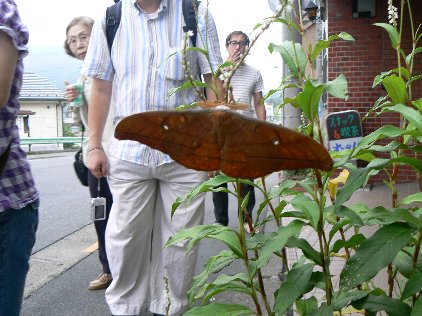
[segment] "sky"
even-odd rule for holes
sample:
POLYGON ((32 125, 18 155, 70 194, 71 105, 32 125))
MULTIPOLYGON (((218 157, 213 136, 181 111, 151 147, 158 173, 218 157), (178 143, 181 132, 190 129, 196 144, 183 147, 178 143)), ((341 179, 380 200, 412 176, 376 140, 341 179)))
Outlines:
MULTIPOLYGON (((106 7, 113 4, 113 0, 15 0, 23 22, 27 25, 30 35, 29 46, 31 57, 48 58, 50 54, 64 54, 59 58, 55 57, 51 59, 51 72, 58 71, 60 65, 55 64, 55 60, 59 62, 67 58, 63 51, 62 46, 65 36, 65 28, 72 18, 82 15, 90 16, 95 19, 102 15, 106 7)), ((203 5, 209 1, 209 7, 217 26, 223 58, 227 57, 224 42, 225 37, 233 30, 240 30, 249 35, 256 24, 272 14, 267 0, 202 0, 203 5)), ((277 87, 281 78, 281 57, 277 54, 270 54, 267 48, 270 42, 281 44, 281 25, 275 25, 263 34, 251 51, 251 55, 247 57, 246 62, 261 71, 266 91, 277 87)), ((75 77, 75 69, 69 71, 71 77, 75 77)), ((49 69, 43 69, 43 74, 48 73, 49 69)), ((37 69, 33 64, 32 69, 37 69)))

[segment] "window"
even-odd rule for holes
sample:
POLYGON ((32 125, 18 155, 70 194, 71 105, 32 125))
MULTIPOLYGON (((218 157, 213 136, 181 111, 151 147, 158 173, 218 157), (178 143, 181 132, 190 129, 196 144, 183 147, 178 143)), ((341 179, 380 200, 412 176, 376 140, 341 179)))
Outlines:
POLYGON ((376 1, 374 0, 352 0, 352 14, 353 18, 371 18, 375 17, 376 9, 376 1))

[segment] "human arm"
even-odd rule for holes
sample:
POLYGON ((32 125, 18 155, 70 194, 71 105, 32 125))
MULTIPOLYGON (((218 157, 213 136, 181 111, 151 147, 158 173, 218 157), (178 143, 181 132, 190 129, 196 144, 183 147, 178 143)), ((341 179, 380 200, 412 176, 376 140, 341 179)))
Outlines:
POLYGON ((112 82, 96 78, 94 78, 93 81, 89 105, 88 114, 89 140, 88 167, 94 176, 98 178, 105 177, 108 173, 108 162, 103 148, 102 147, 102 139, 105 123, 106 122, 110 106, 110 102, 112 90, 112 82))
POLYGON ((264 104, 261 104, 262 100, 262 91, 258 91, 260 92, 255 92, 252 97, 253 97, 253 103, 255 111, 257 118, 265 121, 266 119, 266 110, 264 104))
POLYGON ((0 108, 6 104, 9 99, 10 93, 15 71, 18 58, 18 52, 13 43, 11 38, 4 32, 0 31, 0 88, 0 108))

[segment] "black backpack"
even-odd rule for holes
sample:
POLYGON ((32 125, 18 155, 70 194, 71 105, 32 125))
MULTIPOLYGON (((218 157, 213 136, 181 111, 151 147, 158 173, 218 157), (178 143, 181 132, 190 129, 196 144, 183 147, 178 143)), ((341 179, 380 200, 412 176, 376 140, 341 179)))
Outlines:
MULTIPOLYGON (((115 35, 119 26, 121 17, 122 3, 120 0, 114 0, 115 4, 107 8, 106 13, 106 34, 108 46, 110 51, 114 40, 115 35)), ((192 31, 193 35, 191 38, 193 46, 196 46, 197 30, 197 22, 196 17, 195 8, 198 8, 200 1, 196 0, 183 0, 183 14, 186 25, 182 28, 184 32, 192 31)))

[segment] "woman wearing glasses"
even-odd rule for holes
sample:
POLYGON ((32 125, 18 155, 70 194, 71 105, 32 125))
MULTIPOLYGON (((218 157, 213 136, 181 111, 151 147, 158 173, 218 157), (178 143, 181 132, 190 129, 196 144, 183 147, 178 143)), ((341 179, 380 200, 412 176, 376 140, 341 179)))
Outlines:
MULTIPOLYGON (((97 180, 88 169, 88 182, 91 198, 102 197, 106 198, 106 217, 102 220, 95 220, 94 222, 98 240, 99 259, 102 266, 102 273, 94 280, 89 283, 89 290, 98 290, 107 288, 112 281, 112 278, 107 257, 105 243, 105 232, 113 199, 107 181, 105 177, 97 180)), ((66 39, 64 45, 65 52, 69 55, 80 60, 84 60, 86 55, 93 25, 95 21, 88 17, 81 16, 73 19, 68 25, 66 29, 66 39)), ((65 82, 66 85, 64 94, 67 100, 72 103, 71 106, 73 113, 74 123, 79 125, 82 124, 84 130, 84 134, 88 135, 88 101, 91 93, 92 79, 81 75, 76 85, 65 82), (77 85, 82 86, 82 103, 76 104, 75 100, 79 94, 77 85)), ((106 150, 108 140, 112 135, 114 131, 114 127, 110 114, 105 127, 102 147, 106 150)), ((85 165, 87 165, 88 149, 88 140, 86 137, 83 146, 83 160, 85 165)), ((109 113, 114 113, 111 109, 109 113)))
MULTIPOLYGON (((249 104, 248 110, 239 110, 242 114, 264 120, 266 120, 266 113, 265 106, 261 104, 262 96, 262 92, 264 88, 261 73, 256 69, 243 62, 237 69, 231 80, 231 84, 233 95, 233 102, 249 104)), ((234 64, 238 64, 250 42, 248 37, 244 32, 238 31, 234 31, 227 36, 226 41, 226 48, 229 55, 227 60, 234 64)), ((228 210, 228 193, 224 192, 213 192, 214 212, 217 223, 227 226, 229 221, 228 210)), ((252 220, 252 213, 255 203, 254 186, 246 184, 241 184, 242 199, 249 193, 249 201, 246 208, 250 219, 252 220)), ((251 233, 252 225, 249 225, 246 217, 244 228, 246 232, 251 233)), ((227 188, 227 184, 222 185, 227 188)))

